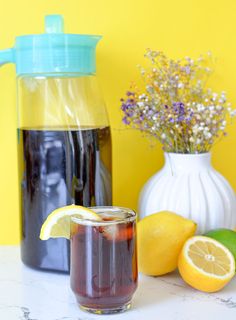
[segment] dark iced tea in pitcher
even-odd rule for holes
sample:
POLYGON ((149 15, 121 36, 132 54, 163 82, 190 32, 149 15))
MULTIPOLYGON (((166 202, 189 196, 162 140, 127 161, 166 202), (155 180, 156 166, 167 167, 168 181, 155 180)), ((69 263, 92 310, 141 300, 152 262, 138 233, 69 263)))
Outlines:
POLYGON ((136 216, 134 212, 128 209, 113 207, 98 207, 92 209, 102 217, 102 221, 97 221, 81 220, 76 218, 72 218, 71 229, 71 287, 81 308, 94 313, 114 313, 124 311, 130 308, 131 303, 131 299, 137 287, 137 266, 136 243, 136 216))
POLYGON ((110 130, 108 126, 103 128, 82 128, 79 130, 63 130, 63 128, 56 130, 18 130, 19 140, 19 169, 21 196, 22 232, 21 253, 23 262, 27 265, 36 268, 69 272, 70 249, 69 242, 65 239, 51 239, 43 243, 39 238, 40 230, 43 222, 52 211, 60 207, 74 203, 74 204, 86 206, 103 205, 111 205, 111 179, 110 175, 111 167, 111 147, 110 130))

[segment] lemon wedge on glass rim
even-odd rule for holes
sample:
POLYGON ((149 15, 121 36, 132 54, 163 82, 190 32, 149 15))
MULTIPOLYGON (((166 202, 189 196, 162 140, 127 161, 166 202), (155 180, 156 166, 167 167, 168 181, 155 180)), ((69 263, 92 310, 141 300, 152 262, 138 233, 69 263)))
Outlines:
POLYGON ((40 235, 40 240, 47 240, 50 238, 63 238, 70 239, 70 222, 72 217, 75 217, 81 219, 101 221, 102 220, 100 216, 90 209, 86 208, 82 206, 74 205, 70 205, 61 207, 51 212, 43 224, 41 228, 40 235))

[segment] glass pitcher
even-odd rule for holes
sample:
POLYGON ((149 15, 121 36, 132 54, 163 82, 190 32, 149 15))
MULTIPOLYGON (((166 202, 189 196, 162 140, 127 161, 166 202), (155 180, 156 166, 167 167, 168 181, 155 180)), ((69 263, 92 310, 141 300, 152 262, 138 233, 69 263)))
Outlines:
POLYGON ((24 263, 33 268, 68 272, 70 262, 69 251, 69 242, 65 239, 52 239, 43 242, 39 238, 40 228, 50 212, 56 208, 74 203, 79 205, 90 206, 112 205, 111 190, 111 140, 109 123, 105 106, 97 84, 95 73, 95 52, 96 46, 101 37, 92 35, 64 34, 63 29, 63 18, 59 15, 45 16, 45 34, 29 35, 17 37, 14 48, 0 51, 0 64, 15 63, 17 75, 18 137, 18 158, 20 193, 21 231, 21 256, 24 263))

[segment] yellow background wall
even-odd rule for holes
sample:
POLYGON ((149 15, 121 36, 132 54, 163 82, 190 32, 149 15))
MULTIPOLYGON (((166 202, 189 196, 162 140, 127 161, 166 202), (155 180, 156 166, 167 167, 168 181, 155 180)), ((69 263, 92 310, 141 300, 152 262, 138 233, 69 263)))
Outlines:
MULTIPOLYGON (((124 128, 121 124, 121 114, 119 108, 119 100, 127 89, 130 81, 139 75, 136 65, 143 62, 143 53, 147 47, 163 51, 173 58, 188 56, 196 57, 201 53, 211 50, 218 60, 216 71, 210 83, 215 90, 225 89, 236 108, 236 0, 228 0, 118 0, 11 0, 7 1, 1 0, 0 21, 0 49, 11 47, 15 36, 30 33, 39 33, 43 31, 43 18, 45 14, 58 13, 64 15, 66 32, 100 34, 104 36, 103 41, 99 44, 97 61, 98 67, 98 75, 106 101, 113 131, 113 178, 114 204, 136 208, 138 196, 141 187, 148 178, 163 165, 163 156, 159 143, 154 147, 150 147, 150 141, 142 137, 140 133, 124 128)), ((0 244, 16 244, 19 240, 19 227, 17 175, 16 138, 15 75, 14 66, 8 65, 0 69, 0 197, 1 201, 0 210, 0 244)), ((215 147, 213 151, 213 161, 215 168, 223 173, 236 190, 236 123, 229 131, 229 137, 215 147)))

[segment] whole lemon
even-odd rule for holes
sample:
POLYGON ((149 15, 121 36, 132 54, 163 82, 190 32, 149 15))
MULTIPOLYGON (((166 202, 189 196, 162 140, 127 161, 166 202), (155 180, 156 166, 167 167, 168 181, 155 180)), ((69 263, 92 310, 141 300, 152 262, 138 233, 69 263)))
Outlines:
POLYGON ((147 275, 156 276, 168 273, 176 269, 179 254, 186 240, 194 235, 197 226, 195 222, 192 221, 174 213, 166 211, 162 211, 148 216, 138 222, 137 229, 138 251, 138 259, 139 271, 147 275))

